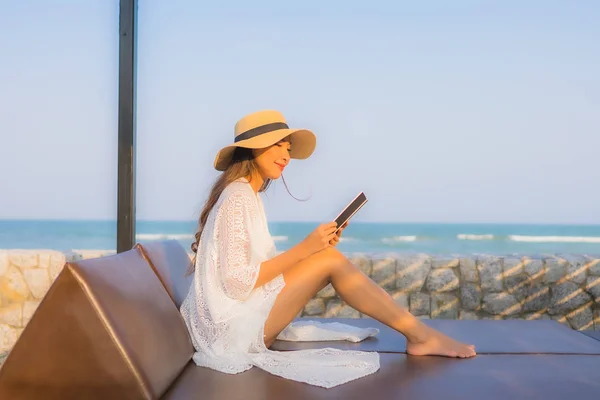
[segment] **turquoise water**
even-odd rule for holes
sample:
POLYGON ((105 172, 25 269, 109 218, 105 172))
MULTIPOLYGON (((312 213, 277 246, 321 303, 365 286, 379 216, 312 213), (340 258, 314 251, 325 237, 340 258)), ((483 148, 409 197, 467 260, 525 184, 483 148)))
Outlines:
MULTIPOLYGON (((521 225, 479 224, 389 224, 353 222, 344 232, 339 249, 345 252, 379 253, 402 252, 423 252, 435 254, 472 254, 476 253, 537 255, 542 254, 565 254, 570 253, 600 255, 600 225, 521 225)), ((48 249, 61 250, 84 249, 114 250, 116 241, 116 221, 72 221, 0 220, 0 249, 48 249)), ((137 226, 137 241, 142 242, 165 239, 176 239, 188 250, 194 235, 196 221, 138 221, 137 226)), ((285 250, 299 242, 316 227, 317 223, 286 223, 274 222, 269 224, 271 233, 275 240, 278 250, 285 250)))

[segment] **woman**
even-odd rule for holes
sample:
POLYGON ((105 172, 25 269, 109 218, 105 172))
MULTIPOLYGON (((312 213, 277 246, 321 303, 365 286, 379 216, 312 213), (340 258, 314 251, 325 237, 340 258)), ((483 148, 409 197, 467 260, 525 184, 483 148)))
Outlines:
POLYGON ((474 347, 459 343, 428 327, 396 303, 391 296, 350 263, 335 247, 345 226, 335 234, 335 222, 322 224, 294 247, 278 255, 269 232, 260 193, 266 189, 272 180, 279 178, 291 159, 306 159, 312 154, 316 143, 315 135, 307 130, 289 128, 282 114, 275 111, 261 111, 245 117, 236 123, 234 143, 218 152, 213 166, 223 173, 219 176, 201 213, 196 240, 192 247, 196 255, 191 272, 194 276, 193 283, 181 309, 196 350, 193 358, 196 364, 228 373, 238 373, 256 366, 276 375, 325 387, 331 387, 375 372, 379 367, 378 353, 326 349, 279 352, 268 350, 277 337, 286 333, 298 340, 318 340, 324 336, 342 339, 352 335, 360 340, 373 333, 344 325, 347 334, 340 334, 340 325, 333 331, 325 324, 313 323, 313 329, 294 331, 290 324, 310 299, 330 282, 343 300, 355 309, 395 329, 406 337, 408 353, 414 355, 434 355, 465 358, 475 356, 474 347))

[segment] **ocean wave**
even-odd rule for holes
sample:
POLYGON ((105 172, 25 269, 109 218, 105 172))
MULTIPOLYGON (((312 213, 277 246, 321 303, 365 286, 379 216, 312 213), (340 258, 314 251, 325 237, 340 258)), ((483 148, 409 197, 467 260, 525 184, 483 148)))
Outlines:
POLYGON ((272 236, 273 241, 278 242, 283 242, 288 240, 288 236, 272 236))
POLYGON ((496 237, 495 236, 491 234, 458 234, 457 237, 460 240, 492 240, 496 237))
POLYGON ((417 236, 393 236, 395 237, 388 238, 384 238, 383 237, 382 242, 387 243, 409 242, 413 242, 417 240, 417 236))
POLYGON ((546 243, 551 243, 549 242, 558 243, 600 243, 600 237, 589 237, 567 236, 536 236, 514 235, 508 235, 509 240, 519 242, 546 243))
POLYGON ((135 239, 142 240, 192 240, 195 238, 194 234, 173 234, 160 233, 156 234, 137 234, 135 239))

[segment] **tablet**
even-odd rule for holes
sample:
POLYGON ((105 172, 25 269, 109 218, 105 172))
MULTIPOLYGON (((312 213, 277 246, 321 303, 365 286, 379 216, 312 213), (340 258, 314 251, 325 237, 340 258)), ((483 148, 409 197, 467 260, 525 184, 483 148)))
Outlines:
POLYGON ((360 192, 348 205, 335 219, 337 226, 336 232, 346 222, 368 201, 364 193, 365 192, 360 192))

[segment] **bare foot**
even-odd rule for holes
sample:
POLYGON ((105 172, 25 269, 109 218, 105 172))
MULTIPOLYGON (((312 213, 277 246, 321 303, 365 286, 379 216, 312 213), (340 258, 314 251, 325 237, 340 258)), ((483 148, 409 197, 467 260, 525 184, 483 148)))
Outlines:
POLYGON ((412 341, 407 341, 407 353, 411 355, 418 356, 433 355, 449 357, 468 358, 476 355, 475 349, 473 345, 466 345, 452 339, 438 331, 430 328, 426 328, 426 333, 423 339, 412 341))

